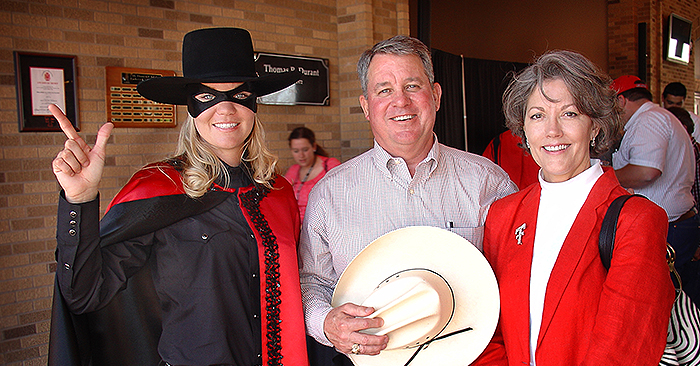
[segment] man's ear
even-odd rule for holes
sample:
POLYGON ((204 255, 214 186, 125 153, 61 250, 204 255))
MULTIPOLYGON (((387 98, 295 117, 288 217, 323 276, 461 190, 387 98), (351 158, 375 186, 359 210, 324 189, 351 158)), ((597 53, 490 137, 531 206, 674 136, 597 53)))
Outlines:
POLYGON ((627 102, 627 99, 622 95, 617 95, 617 101, 621 108, 624 108, 627 102))
POLYGON ((438 111, 440 107, 440 103, 441 99, 442 91, 441 87, 439 83, 435 82, 433 85, 433 94, 436 101, 436 111, 438 111))
POLYGON ((359 100, 360 105, 363 111, 365 117, 369 122, 369 109, 368 102, 364 95, 360 95, 359 100))

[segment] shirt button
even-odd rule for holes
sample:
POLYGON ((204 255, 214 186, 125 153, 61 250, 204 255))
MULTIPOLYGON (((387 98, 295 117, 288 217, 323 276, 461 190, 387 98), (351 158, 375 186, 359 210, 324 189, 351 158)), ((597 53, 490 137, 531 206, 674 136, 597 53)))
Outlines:
POLYGON ((412 195, 416 194, 415 193, 414 189, 410 188, 412 189, 409 189, 409 193, 412 195))
POLYGON ((77 222, 74 220, 72 220, 68 223, 72 226, 76 226, 77 222))
POLYGON ((256 278, 257 276, 256 272, 255 274, 254 272, 252 275, 253 278, 256 278))
POLYGON ((259 317, 257 316, 259 315, 255 314, 254 313, 253 318, 257 319, 259 317))
POLYGON ((206 234, 202 234, 201 236, 202 240, 206 240, 208 239, 208 235, 206 234))
POLYGON ((64 269, 66 270, 70 270, 71 267, 69 263, 65 263, 64 265, 64 269))
POLYGON ((75 236, 77 232, 76 231, 75 229, 70 229, 68 232, 70 236, 75 236))
POLYGON ((77 212, 72 210, 72 211, 69 212, 69 214, 71 218, 75 218, 77 216, 77 212))

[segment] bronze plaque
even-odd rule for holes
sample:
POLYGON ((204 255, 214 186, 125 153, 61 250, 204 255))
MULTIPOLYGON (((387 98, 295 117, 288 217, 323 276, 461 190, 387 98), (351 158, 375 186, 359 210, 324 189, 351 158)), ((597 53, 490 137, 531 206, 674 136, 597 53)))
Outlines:
POLYGON ((139 69, 133 68, 113 67, 107 66, 106 71, 106 94, 108 121, 112 122, 116 127, 176 127, 176 109, 174 105, 158 103, 147 99, 139 94, 136 87, 143 80, 163 76, 175 76, 175 72, 167 70, 139 69))

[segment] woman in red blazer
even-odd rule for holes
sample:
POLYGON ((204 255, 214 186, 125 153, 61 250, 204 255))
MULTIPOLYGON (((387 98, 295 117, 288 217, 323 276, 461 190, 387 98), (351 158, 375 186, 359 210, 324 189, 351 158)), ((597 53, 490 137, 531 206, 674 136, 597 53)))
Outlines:
POLYGON ((475 365, 535 365, 539 366, 586 365, 658 365, 665 346, 670 310, 675 297, 665 258, 667 219, 665 211, 648 200, 637 198, 629 200, 622 210, 617 227, 613 259, 608 272, 601 263, 598 246, 598 237, 605 212, 615 198, 628 193, 618 182, 612 170, 602 167, 599 160, 590 158, 607 150, 621 127, 620 115, 610 78, 583 56, 570 51, 554 51, 541 56, 536 62, 515 77, 504 94, 504 111, 509 129, 522 138, 540 168, 539 183, 494 203, 485 223, 484 254, 492 265, 499 283, 501 299, 501 316, 496 334, 475 365))

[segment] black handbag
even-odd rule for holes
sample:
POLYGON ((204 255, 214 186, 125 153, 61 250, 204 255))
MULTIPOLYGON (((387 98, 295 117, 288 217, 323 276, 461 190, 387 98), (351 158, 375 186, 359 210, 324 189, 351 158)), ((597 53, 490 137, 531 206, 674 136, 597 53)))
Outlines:
MULTIPOLYGON (((667 344, 659 365, 668 366, 700 366, 700 311, 692 301, 682 290, 680 277, 674 267, 675 259, 675 252, 671 245, 667 243, 667 260, 670 272, 676 277, 679 286, 676 290, 676 298, 672 308, 667 337, 667 344)), ((599 248, 601 260, 605 268, 609 269, 612 257, 617 223, 621 208, 628 199, 635 196, 644 197, 639 195, 626 195, 616 198, 610 205, 604 217, 599 237, 599 248)))

